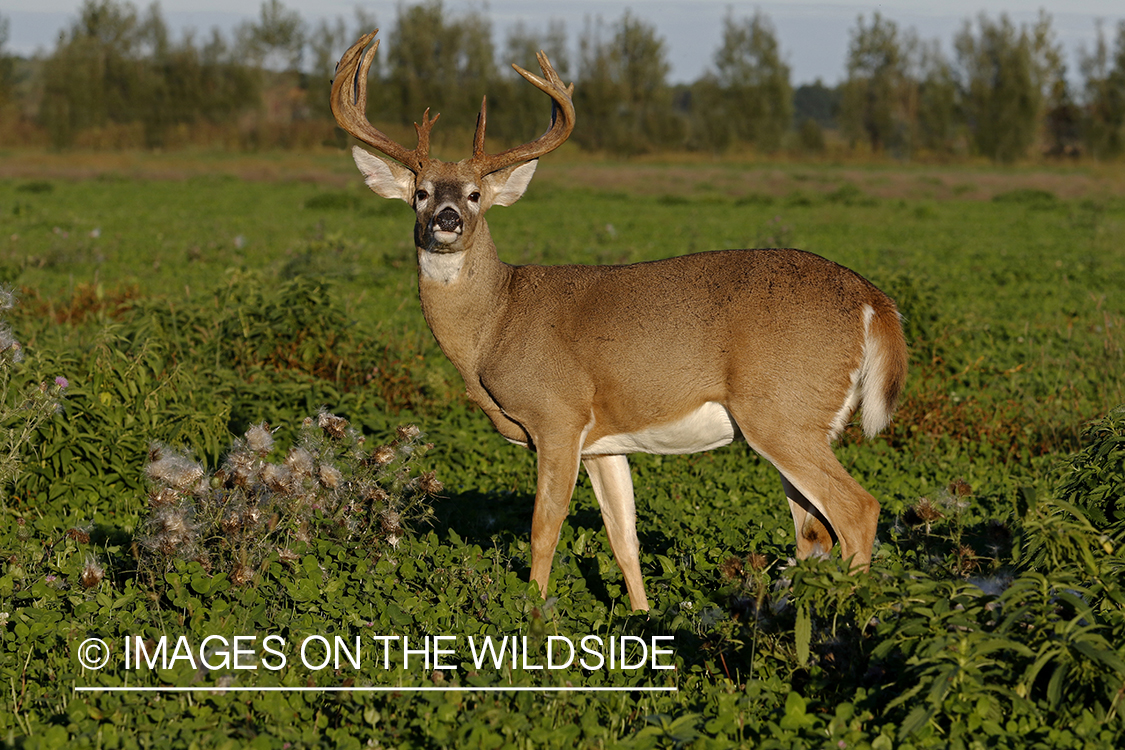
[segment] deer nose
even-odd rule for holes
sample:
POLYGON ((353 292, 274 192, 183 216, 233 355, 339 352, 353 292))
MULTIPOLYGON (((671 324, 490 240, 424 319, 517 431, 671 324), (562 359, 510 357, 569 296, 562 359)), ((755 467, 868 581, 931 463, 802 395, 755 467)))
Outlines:
POLYGON ((453 207, 446 207, 439 212, 434 218, 434 224, 436 230, 450 232, 460 231, 462 225, 462 221, 458 212, 453 207))

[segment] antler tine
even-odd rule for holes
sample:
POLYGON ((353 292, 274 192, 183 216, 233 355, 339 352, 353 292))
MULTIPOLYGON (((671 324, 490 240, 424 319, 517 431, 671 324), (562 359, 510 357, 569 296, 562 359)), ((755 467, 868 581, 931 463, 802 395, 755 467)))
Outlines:
POLYGON ((380 30, 376 29, 362 37, 344 53, 337 65, 331 92, 331 109, 338 124, 346 132, 402 164, 416 173, 422 170, 429 161, 428 153, 430 131, 440 115, 429 119, 429 109, 424 113, 422 125, 414 123, 418 136, 418 145, 413 151, 392 140, 369 123, 366 114, 366 99, 368 74, 379 44, 379 39, 365 56, 364 51, 380 30))
POLYGON ((487 97, 482 97, 482 102, 478 117, 474 138, 473 153, 473 160, 488 158, 484 150, 486 122, 487 118, 486 111, 487 97))
POLYGON ((472 160, 481 165, 484 174, 498 171, 513 164, 536 159, 557 148, 568 138, 575 124, 575 111, 571 98, 574 88, 573 83, 565 86, 544 52, 540 51, 537 58, 544 77, 540 77, 514 64, 512 66, 520 75, 537 88, 550 96, 552 100, 552 115, 551 124, 546 132, 535 140, 493 155, 485 154, 484 147, 486 116, 486 106, 483 100, 474 138, 474 150, 472 160))

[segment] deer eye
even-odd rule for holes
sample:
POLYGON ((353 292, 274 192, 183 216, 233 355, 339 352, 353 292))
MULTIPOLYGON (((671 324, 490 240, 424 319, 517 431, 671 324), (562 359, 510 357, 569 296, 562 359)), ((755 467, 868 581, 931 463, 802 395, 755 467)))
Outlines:
POLYGON ((473 203, 478 203, 481 197, 479 191, 474 191, 469 194, 468 200, 473 203))
POLYGON ((429 196, 428 192, 422 189, 416 190, 415 198, 417 202, 421 202, 426 200, 429 196))

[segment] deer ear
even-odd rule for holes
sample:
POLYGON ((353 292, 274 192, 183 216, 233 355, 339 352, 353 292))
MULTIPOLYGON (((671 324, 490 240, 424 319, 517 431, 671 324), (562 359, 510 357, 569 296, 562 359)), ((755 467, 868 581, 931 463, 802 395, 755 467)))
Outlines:
POLYGON ((414 188, 414 173, 397 163, 383 160, 356 146, 352 150, 353 158, 367 185, 373 191, 384 198, 393 199, 397 198, 412 204, 414 188))
POLYGON ((490 198, 488 205, 510 206, 522 196, 535 172, 538 161, 536 159, 522 164, 513 166, 485 176, 482 181, 490 198))

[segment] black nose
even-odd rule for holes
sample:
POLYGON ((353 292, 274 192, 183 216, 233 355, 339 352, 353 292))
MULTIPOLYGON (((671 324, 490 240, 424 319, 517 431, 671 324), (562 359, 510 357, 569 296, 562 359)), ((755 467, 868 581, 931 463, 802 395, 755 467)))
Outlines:
POLYGON ((434 219, 434 224, 436 229, 449 232, 456 231, 461 228, 461 218, 457 211, 451 207, 446 207, 437 214, 434 219))

